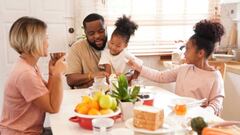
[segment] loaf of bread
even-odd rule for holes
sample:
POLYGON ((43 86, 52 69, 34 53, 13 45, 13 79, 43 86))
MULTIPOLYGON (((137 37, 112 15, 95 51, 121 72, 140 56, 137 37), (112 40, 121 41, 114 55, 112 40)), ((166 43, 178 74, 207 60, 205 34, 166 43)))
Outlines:
POLYGON ((155 130, 163 126, 164 118, 164 110, 162 109, 157 108, 150 106, 146 106, 143 105, 139 106, 135 106, 134 109, 133 123, 134 127, 139 128, 141 128, 154 131, 155 130))

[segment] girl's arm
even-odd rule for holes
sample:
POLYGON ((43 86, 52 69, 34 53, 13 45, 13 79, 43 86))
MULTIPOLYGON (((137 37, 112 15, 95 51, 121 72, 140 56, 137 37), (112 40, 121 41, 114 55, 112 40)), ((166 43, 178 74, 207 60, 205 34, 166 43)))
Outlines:
POLYGON ((105 69, 105 73, 106 71, 110 76, 111 74, 111 65, 109 64, 104 64, 105 69))
POLYGON ((150 80, 161 83, 166 83, 175 82, 177 78, 177 75, 181 68, 181 66, 177 68, 169 70, 161 71, 156 70, 152 68, 144 66, 142 66, 142 71, 141 69, 140 75, 150 80))
POLYGON ((143 62, 142 62, 137 58, 133 58, 135 59, 129 59, 128 63, 127 61, 128 66, 129 66, 133 69, 141 73, 140 74, 140 75, 150 80, 157 82, 164 83, 175 82, 177 78, 177 75, 181 66, 178 68, 176 68, 171 70, 161 71, 163 72, 144 66, 143 67, 143 62))
POLYGON ((209 102, 207 107, 206 108, 206 109, 211 111, 216 115, 220 115, 221 112, 223 108, 223 104, 224 94, 225 96, 224 91, 224 85, 223 80, 220 73, 219 73, 214 83, 211 91, 209 97, 209 102))

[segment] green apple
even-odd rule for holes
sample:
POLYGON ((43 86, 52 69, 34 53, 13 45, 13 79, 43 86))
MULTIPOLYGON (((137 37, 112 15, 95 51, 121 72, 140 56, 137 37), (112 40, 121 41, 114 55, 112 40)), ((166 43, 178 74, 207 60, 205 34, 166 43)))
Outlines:
POLYGON ((106 109, 107 109, 111 108, 112 104, 112 99, 110 95, 102 95, 99 100, 99 104, 101 108, 106 109))
POLYGON ((100 113, 103 114, 101 115, 108 114, 114 113, 114 111, 110 109, 103 109, 101 111, 100 109, 100 113))
POLYGON ((117 107, 117 100, 114 98, 112 98, 112 104, 111 109, 115 111, 117 107))
POLYGON ((96 91, 95 93, 94 91, 93 100, 94 100, 98 102, 99 102, 100 97, 105 94, 101 91, 96 91))

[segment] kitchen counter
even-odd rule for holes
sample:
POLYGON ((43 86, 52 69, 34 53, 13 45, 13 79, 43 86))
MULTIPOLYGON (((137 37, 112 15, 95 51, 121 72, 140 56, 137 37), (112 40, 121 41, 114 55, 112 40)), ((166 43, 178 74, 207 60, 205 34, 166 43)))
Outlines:
POLYGON ((229 61, 231 62, 226 62, 227 68, 226 66, 226 71, 229 72, 230 72, 240 75, 240 62, 238 61, 229 61))
MULTIPOLYGON (((228 61, 230 62, 225 62, 226 64, 226 72, 230 72, 240 75, 240 61, 228 61)), ((163 67, 170 68, 174 68, 180 65, 176 64, 174 64, 170 61, 161 61, 161 63, 165 66, 163 67)))

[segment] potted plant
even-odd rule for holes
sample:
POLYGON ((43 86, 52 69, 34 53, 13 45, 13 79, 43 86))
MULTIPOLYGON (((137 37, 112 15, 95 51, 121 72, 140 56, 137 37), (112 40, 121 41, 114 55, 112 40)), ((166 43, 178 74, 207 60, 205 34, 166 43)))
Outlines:
POLYGON ((121 74, 118 78, 118 84, 115 84, 113 83, 115 90, 112 90, 112 92, 111 96, 116 98, 120 105, 123 116, 123 119, 126 120, 129 118, 131 118, 133 115, 133 108, 136 103, 142 104, 141 103, 139 99, 138 95, 140 91, 140 87, 138 86, 134 86, 133 88, 129 88, 128 85, 128 81, 125 75, 121 74))

